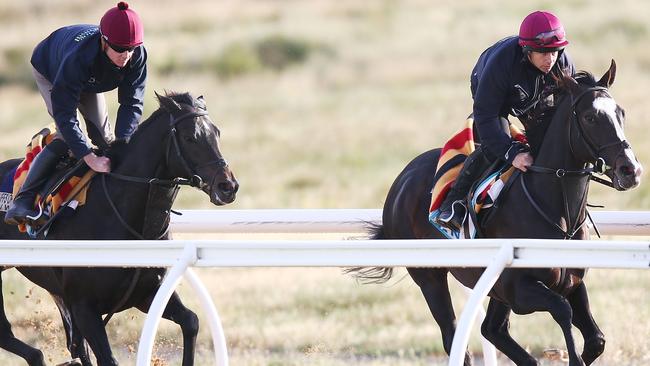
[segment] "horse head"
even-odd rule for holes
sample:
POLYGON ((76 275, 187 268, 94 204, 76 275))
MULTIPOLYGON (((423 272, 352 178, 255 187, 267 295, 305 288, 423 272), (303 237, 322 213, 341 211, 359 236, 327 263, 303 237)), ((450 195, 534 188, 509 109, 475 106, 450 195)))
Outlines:
POLYGON ((166 111, 169 115, 170 130, 166 158, 170 176, 190 179, 192 184, 208 194, 212 203, 216 205, 224 205, 234 201, 239 185, 221 152, 219 142, 220 132, 209 116, 203 97, 194 98, 188 94, 173 94, 162 96, 156 93, 162 110, 166 111))
POLYGON ((612 181, 614 188, 620 191, 628 190, 639 185, 641 175, 643 170, 624 134, 625 112, 616 102, 608 91, 615 79, 616 69, 616 61, 612 60, 609 70, 597 82, 589 72, 579 72, 573 77, 566 75, 561 76, 558 81, 560 86, 570 94, 572 113, 571 120, 575 121, 570 128, 570 142, 572 150, 575 156, 582 161, 592 163, 601 168, 612 181))

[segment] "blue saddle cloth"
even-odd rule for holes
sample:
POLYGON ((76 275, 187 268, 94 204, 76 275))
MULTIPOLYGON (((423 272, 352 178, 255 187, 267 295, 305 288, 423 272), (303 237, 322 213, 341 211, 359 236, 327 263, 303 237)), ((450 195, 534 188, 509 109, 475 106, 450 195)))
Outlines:
POLYGON ((15 172, 17 167, 15 167, 9 171, 2 177, 0 185, 0 212, 6 212, 11 204, 13 197, 13 184, 15 172))

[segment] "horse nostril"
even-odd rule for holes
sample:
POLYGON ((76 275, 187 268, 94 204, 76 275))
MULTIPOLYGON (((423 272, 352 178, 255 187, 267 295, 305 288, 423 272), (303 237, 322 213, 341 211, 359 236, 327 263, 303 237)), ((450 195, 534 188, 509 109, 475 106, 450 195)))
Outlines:
POLYGON ((634 168, 636 167, 632 167, 630 166, 626 165, 621 167, 620 168, 619 170, 622 176, 626 176, 635 175, 637 169, 634 168))
POLYGON ((235 192, 235 188, 233 184, 229 182, 222 182, 217 185, 218 189, 224 193, 229 194, 231 194, 235 192))

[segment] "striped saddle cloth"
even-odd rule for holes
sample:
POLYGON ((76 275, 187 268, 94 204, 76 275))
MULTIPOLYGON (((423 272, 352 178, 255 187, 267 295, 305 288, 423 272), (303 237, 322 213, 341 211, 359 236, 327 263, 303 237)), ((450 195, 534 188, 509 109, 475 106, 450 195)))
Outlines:
MULTIPOLYGON (((435 222, 441 205, 456 179, 467 156, 475 150, 475 145, 473 133, 473 118, 469 117, 465 122, 465 126, 444 144, 436 169, 429 213, 429 220, 432 225, 449 239, 475 238, 477 231, 477 223, 473 222, 472 217, 476 217, 479 213, 492 207, 507 181, 514 172, 514 168, 506 165, 495 167, 496 171, 490 174, 476 185, 476 189, 470 194, 471 200, 466 206, 473 209, 476 215, 469 215, 465 220, 464 229, 458 232, 442 227, 435 222)), ((510 132, 513 139, 526 142, 524 133, 514 125, 510 125, 510 132)))
MULTIPOLYGON (((70 165, 55 173, 45 185, 38 196, 36 202, 43 218, 39 222, 45 221, 60 210, 65 203, 65 208, 74 210, 85 203, 88 183, 95 173, 83 166, 70 173, 70 165)), ((56 129, 55 124, 51 124, 35 134, 27 146, 25 158, 16 168, 11 177, 9 173, 2 180, 2 192, 0 196, 0 210, 6 212, 14 195, 18 193, 28 174, 31 164, 44 147, 53 140, 56 129)), ((32 229, 22 224, 18 226, 21 232, 28 232, 32 229)))

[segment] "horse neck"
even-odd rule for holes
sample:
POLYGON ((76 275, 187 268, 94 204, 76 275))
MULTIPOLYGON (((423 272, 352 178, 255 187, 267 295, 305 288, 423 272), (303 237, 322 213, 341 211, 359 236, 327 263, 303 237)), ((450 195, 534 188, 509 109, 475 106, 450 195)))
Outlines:
POLYGON ((572 119, 571 101, 569 97, 564 97, 551 121, 539 151, 538 155, 535 159, 535 165, 538 165, 551 168, 562 168, 568 170, 574 170, 579 169, 583 166, 584 162, 580 162, 574 155, 570 143, 572 119))
MULTIPOLYGON (((167 178, 161 175, 165 170, 165 157, 170 129, 166 114, 161 114, 150 117, 158 120, 148 120, 141 124, 128 143, 118 153, 118 164, 113 172, 121 175, 140 178, 167 178)), ((109 178, 106 182, 106 193, 103 188, 94 193, 102 197, 94 197, 104 205, 106 201, 105 194, 109 195, 114 205, 117 213, 110 215, 113 219, 119 214, 132 229, 140 233, 144 230, 144 217, 150 214, 156 217, 164 217, 156 214, 170 207, 173 202, 162 203, 159 196, 156 200, 153 211, 149 212, 149 199, 151 186, 145 183, 124 181, 116 178, 109 178)), ((116 231, 111 234, 121 236, 115 233, 121 233, 127 237, 131 236, 123 224, 116 221, 110 226, 116 231)), ((103 208, 110 211, 111 207, 103 208)))
MULTIPOLYGON (((148 121, 138 129, 127 146, 124 152, 120 163, 115 172, 120 174, 145 178, 164 178, 159 175, 163 164, 165 164, 165 158, 169 129, 168 124, 164 121, 148 121)), ((157 119, 165 118, 163 113, 157 119)))
MULTIPOLYGON (((526 181, 531 187, 532 194, 536 196, 538 201, 543 201, 548 209, 555 217, 564 217, 565 221, 570 220, 583 220, 588 190, 588 175, 559 177, 554 174, 542 173, 526 174, 526 181), (569 217, 566 217, 566 205, 568 205, 569 217)), ((551 121, 538 155, 535 159, 534 165, 555 169, 574 170, 579 170, 583 168, 585 162, 577 158, 571 148, 571 132, 573 121, 570 98, 564 97, 551 121)), ((572 226, 576 222, 571 222, 572 226)))

